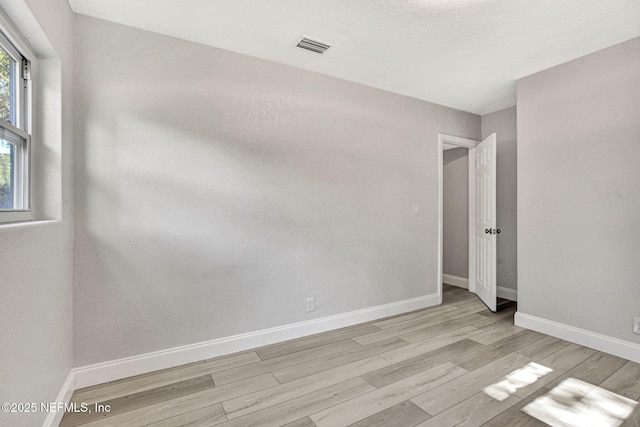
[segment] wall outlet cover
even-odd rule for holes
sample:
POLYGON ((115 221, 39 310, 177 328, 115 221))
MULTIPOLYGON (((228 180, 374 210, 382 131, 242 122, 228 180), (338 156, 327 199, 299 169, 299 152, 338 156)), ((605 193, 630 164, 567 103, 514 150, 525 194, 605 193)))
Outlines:
POLYGON ((633 333, 638 334, 640 335, 640 317, 634 317, 633 320, 633 333))

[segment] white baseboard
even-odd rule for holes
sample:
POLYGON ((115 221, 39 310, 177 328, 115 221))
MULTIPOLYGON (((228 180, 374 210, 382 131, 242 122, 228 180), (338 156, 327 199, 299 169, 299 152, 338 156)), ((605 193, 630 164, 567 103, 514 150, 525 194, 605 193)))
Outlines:
MULTIPOLYGON (((73 392, 75 391, 74 386, 74 373, 73 368, 68 375, 55 401, 53 402, 63 402, 67 403, 70 402, 73 392)), ((49 413, 44 422, 43 427, 58 427, 64 415, 64 411, 59 411, 55 412, 49 412, 49 413)))
POLYGON ((575 327, 549 320, 519 312, 515 313, 515 325, 536 331, 558 338, 614 355, 640 364, 640 345, 575 327))
POLYGON ((509 288, 498 286, 497 289, 497 297, 505 299, 512 301, 517 301, 517 290, 516 290, 509 288))
MULTIPOLYGON (((450 285, 466 289, 470 288, 468 287, 469 280, 466 278, 456 276, 447 274, 442 274, 442 282, 450 285)), ((497 288, 497 297, 506 299, 512 301, 517 301, 517 291, 513 289, 499 286, 497 288)))
POLYGON ((218 339, 105 362, 76 368, 72 370, 75 380, 75 389, 86 387, 181 365, 250 349, 357 324, 441 304, 438 293, 411 299, 350 312, 273 328, 218 339))
POLYGON ((447 274, 443 274, 442 277, 442 282, 447 284, 466 289, 468 289, 468 279, 466 278, 456 276, 447 274))

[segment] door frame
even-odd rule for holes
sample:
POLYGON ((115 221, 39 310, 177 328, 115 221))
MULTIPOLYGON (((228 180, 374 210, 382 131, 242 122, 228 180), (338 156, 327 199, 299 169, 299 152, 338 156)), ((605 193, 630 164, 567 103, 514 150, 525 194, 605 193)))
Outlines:
POLYGON ((468 290, 475 293, 475 249, 473 244, 471 244, 475 235, 475 211, 473 208, 475 204, 475 163, 473 160, 475 157, 475 147, 482 141, 442 133, 438 133, 438 269, 438 276, 437 280, 438 286, 438 299, 440 304, 442 304, 443 298, 443 285, 442 281, 443 267, 443 190, 444 172, 443 155, 445 145, 454 146, 468 149, 468 191, 469 195, 468 206, 469 236, 469 257, 468 290))

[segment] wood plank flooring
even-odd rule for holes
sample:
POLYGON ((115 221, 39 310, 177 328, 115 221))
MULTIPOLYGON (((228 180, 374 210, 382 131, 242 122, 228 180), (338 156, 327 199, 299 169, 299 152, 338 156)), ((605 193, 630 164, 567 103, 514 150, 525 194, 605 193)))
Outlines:
POLYGON ((535 400, 547 398, 570 384, 587 384, 589 390, 599 387, 619 395, 618 401, 636 405, 632 413, 615 425, 640 427, 640 364, 514 326, 515 304, 504 304, 498 313, 490 313, 476 296, 462 289, 444 285, 444 305, 239 353, 77 390, 71 402, 110 405, 110 412, 66 413, 60 426, 204 426, 370 427, 381 426, 403 427, 422 426, 541 426, 548 425, 525 412, 535 412, 535 400), (547 368, 532 381, 521 381, 518 375, 536 364, 547 368), (507 390, 501 401, 484 390, 493 385, 492 389, 507 390))

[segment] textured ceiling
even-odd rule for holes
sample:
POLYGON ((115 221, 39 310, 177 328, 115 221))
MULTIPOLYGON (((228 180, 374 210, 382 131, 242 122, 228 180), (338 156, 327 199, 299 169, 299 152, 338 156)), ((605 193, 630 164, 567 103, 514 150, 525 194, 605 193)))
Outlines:
POLYGON ((522 77, 640 35, 640 0, 222 0, 68 0, 75 12, 257 57, 301 68, 478 114, 489 113, 515 104, 515 79, 522 77), (303 34, 331 43, 333 47, 322 55, 296 48, 295 44, 303 34))

